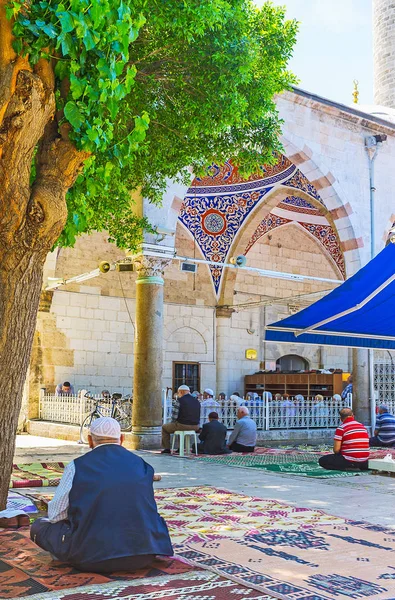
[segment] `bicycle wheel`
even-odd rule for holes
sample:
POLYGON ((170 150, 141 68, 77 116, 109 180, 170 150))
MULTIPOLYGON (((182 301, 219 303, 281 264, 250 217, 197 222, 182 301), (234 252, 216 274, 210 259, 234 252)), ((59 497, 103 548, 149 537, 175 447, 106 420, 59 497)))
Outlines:
POLYGON ((86 417, 82 423, 80 430, 80 443, 88 444, 88 435, 92 422, 101 416, 96 413, 91 413, 86 417))
POLYGON ((132 415, 132 403, 128 400, 119 403, 116 407, 113 417, 120 423, 121 431, 130 431, 132 427, 131 419, 132 415))

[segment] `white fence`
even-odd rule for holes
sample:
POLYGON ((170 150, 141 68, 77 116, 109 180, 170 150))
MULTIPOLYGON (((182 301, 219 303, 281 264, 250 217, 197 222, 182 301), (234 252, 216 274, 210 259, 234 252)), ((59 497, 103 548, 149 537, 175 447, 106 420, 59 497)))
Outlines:
POLYGON ((81 425, 83 419, 94 409, 95 400, 100 399, 101 413, 105 416, 110 416, 111 412, 111 400, 106 400, 100 395, 94 396, 94 400, 85 397, 83 392, 77 395, 63 396, 58 396, 46 393, 45 390, 40 390, 39 417, 41 420, 68 424, 81 425))
MULTIPOLYGON (((294 398, 284 401, 277 401, 266 398, 253 402, 248 401, 241 404, 249 408, 251 418, 255 419, 258 430, 287 429, 318 429, 335 428, 340 424, 339 411, 343 408, 352 406, 352 397, 350 393, 346 400, 337 401, 332 399, 326 399, 320 402, 315 401, 314 398, 307 398, 302 402, 297 402, 294 398)), ((227 401, 222 403, 214 402, 209 405, 202 405, 200 422, 201 426, 208 421, 208 414, 214 411, 218 413, 220 421, 224 423, 228 429, 233 429, 237 418, 237 406, 227 401)), ((171 399, 166 399, 164 407, 164 423, 171 421, 173 403, 171 399)))
POLYGON ((374 363, 374 385, 376 401, 376 405, 385 404, 393 411, 395 407, 395 364, 391 361, 379 361, 374 363))

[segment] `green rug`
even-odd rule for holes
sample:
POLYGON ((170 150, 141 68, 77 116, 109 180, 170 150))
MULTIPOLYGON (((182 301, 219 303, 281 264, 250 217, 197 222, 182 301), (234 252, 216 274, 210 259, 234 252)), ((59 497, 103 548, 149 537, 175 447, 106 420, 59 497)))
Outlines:
POLYGON ((198 460, 235 467, 259 469, 273 472, 296 475, 304 477, 326 478, 341 477, 348 477, 357 475, 366 474, 366 472, 359 471, 331 471, 321 468, 318 463, 318 455, 307 452, 303 454, 261 455, 237 455, 237 454, 217 456, 203 456, 198 460))

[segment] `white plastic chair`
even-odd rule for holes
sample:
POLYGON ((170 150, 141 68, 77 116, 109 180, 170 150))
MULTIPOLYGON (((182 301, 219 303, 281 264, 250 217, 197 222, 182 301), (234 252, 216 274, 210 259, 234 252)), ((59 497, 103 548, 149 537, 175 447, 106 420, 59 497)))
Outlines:
POLYGON ((185 445, 187 454, 191 453, 190 443, 190 439, 191 435, 194 439, 195 449, 195 454, 198 455, 197 442, 197 437, 196 432, 192 430, 188 431, 181 431, 179 430, 174 432, 172 443, 172 449, 171 447, 172 452, 174 451, 176 438, 177 434, 179 437, 179 456, 183 457, 184 455, 185 445))

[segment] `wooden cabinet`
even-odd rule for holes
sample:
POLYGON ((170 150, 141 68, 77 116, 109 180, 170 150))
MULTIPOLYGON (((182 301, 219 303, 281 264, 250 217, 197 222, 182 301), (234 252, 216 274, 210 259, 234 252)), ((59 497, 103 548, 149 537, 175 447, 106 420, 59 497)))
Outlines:
POLYGON ((300 394, 306 397, 320 394, 325 397, 331 397, 335 394, 341 394, 343 388, 342 379, 342 373, 325 374, 313 373, 297 373, 293 374, 281 373, 263 373, 245 376, 245 395, 249 392, 255 392, 262 396, 263 391, 271 392, 273 396, 278 393, 293 396, 300 394))

